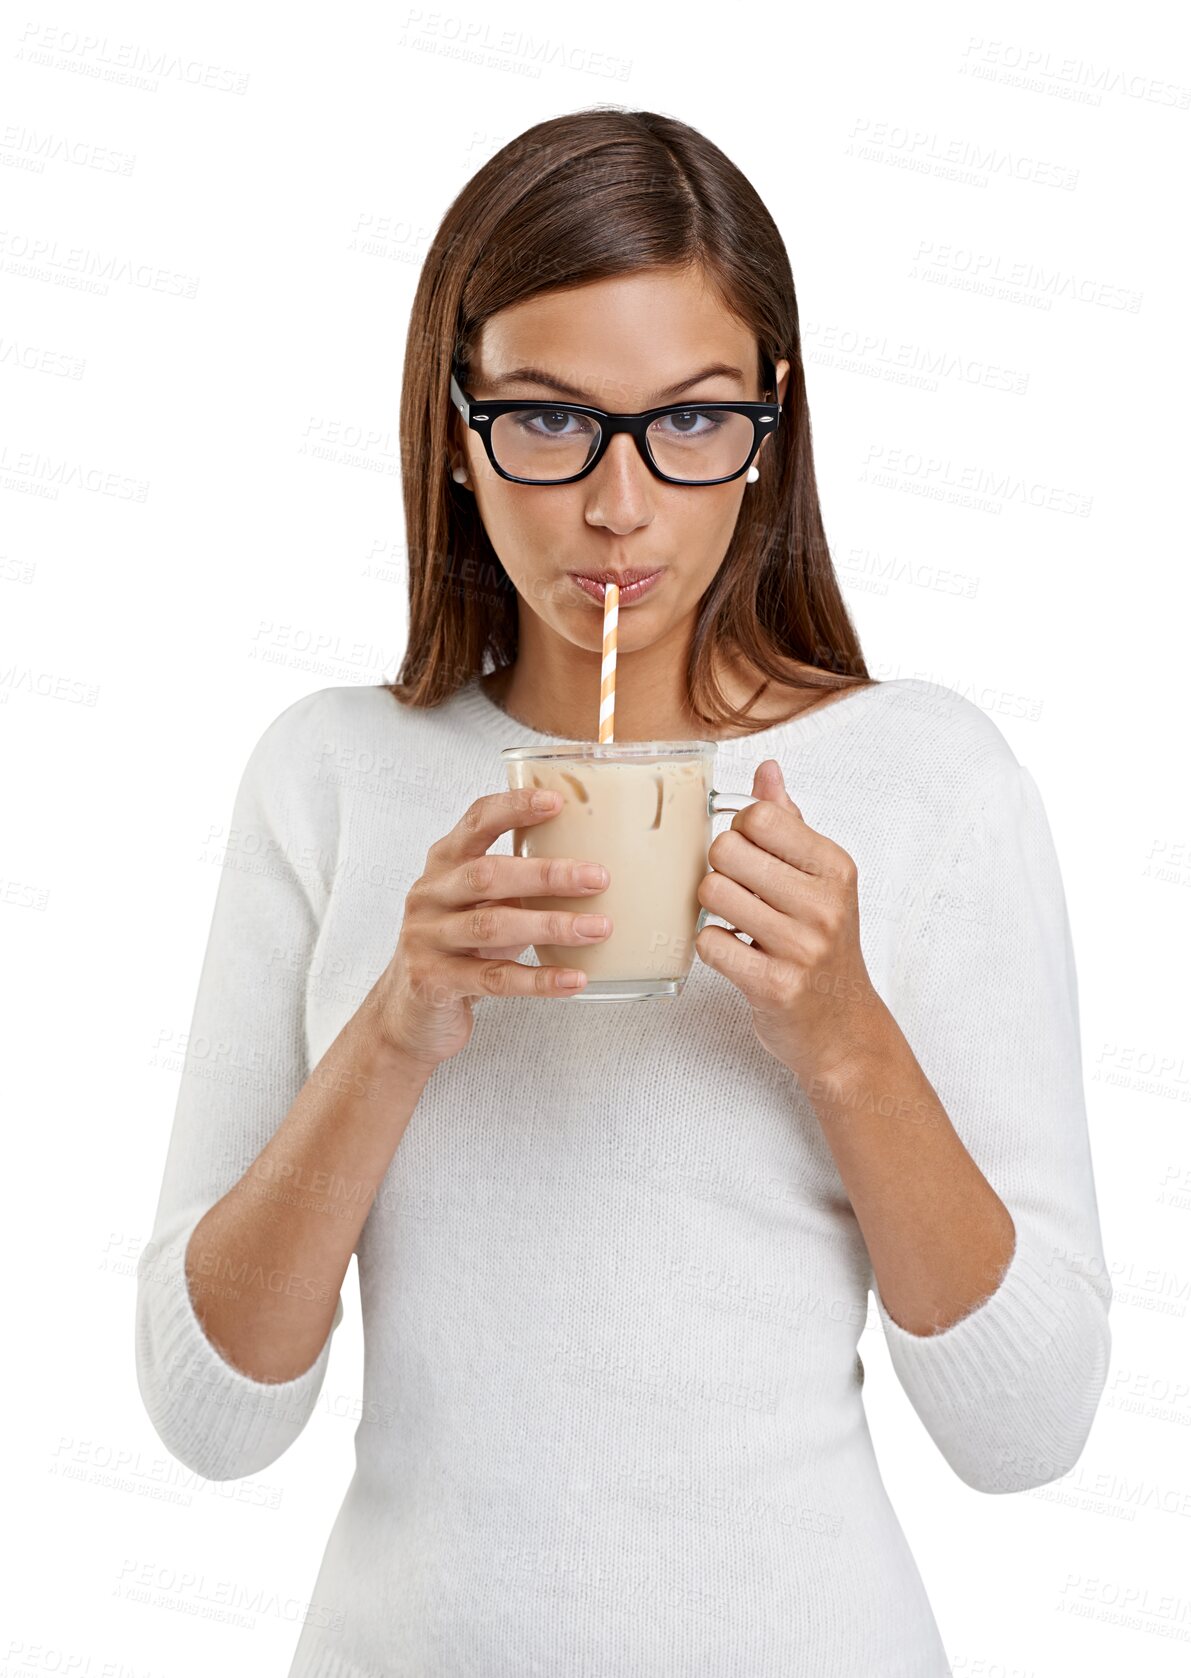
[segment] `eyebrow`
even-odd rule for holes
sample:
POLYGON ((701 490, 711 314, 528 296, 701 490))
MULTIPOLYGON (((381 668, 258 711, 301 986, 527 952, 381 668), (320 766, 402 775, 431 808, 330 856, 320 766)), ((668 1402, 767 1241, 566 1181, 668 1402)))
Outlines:
MULTIPOLYGON (((586 393, 558 379, 547 371, 530 366, 523 366, 487 381, 493 387, 516 383, 531 383, 545 386, 569 396, 587 406, 599 406, 586 393)), ((721 362, 710 365, 699 372, 671 386, 653 393, 652 403, 664 402, 666 398, 679 395, 693 386, 713 377, 726 377, 742 383, 745 377, 741 368, 721 362)))

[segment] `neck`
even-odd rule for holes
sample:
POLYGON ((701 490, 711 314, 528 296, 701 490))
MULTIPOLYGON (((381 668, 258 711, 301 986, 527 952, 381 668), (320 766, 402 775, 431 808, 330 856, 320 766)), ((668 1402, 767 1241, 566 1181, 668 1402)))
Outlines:
MULTIPOLYGON (((534 730, 576 740, 596 740, 598 733, 601 655, 561 643, 549 652, 535 654, 523 648, 514 664, 480 679, 488 697, 517 721, 534 730)), ((699 720, 687 706, 685 689, 686 643, 676 647, 664 641, 628 655, 617 652, 614 729, 616 741, 707 739, 725 735, 725 727, 714 730, 699 720)), ((719 672, 719 683, 729 702, 739 708, 747 705, 761 684, 761 677, 725 664, 719 672)), ((759 721, 766 716, 764 693, 751 708, 750 715, 759 721)), ((793 710, 788 692, 777 707, 782 716, 793 710)), ((767 701, 772 712, 777 701, 767 701)))

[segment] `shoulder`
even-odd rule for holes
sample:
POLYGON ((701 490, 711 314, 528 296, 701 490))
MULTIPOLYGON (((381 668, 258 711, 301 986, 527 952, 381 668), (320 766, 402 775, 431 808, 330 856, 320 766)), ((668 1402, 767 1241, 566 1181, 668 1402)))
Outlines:
POLYGON ((318 689, 287 704, 260 732, 248 756, 243 773, 243 784, 269 803, 309 802, 332 807, 343 767, 351 768, 375 754, 385 742, 385 723, 392 727, 391 713, 399 710, 387 688, 349 684, 318 689))
POLYGON ((456 721, 455 697, 437 706, 417 708, 402 704, 387 684, 342 684, 321 689, 294 702, 274 721, 273 727, 298 733, 309 728, 338 731, 346 738, 365 737, 378 732, 391 738, 395 730, 410 732, 424 722, 456 721))
POLYGON ((955 689, 924 678, 904 677, 881 681, 877 691, 883 697, 874 704, 896 770, 918 788, 936 788, 951 806, 977 796, 986 787, 994 785, 1022 768, 995 715, 980 702, 955 689))
POLYGON ((343 684, 317 690, 290 703, 267 724, 253 750, 253 757, 264 762, 325 762, 346 746, 357 745, 382 732, 391 729, 401 710, 386 687, 373 685, 343 684))
POLYGON ((319 689, 291 703, 268 724, 253 751, 250 770, 302 797, 309 797, 324 806, 354 804, 364 795, 398 795, 413 788, 421 797, 467 766, 461 759, 468 733, 466 721, 454 702, 428 708, 405 707, 385 684, 343 684, 319 689))
POLYGON ((990 847, 1003 852, 1015 833, 1014 843, 1025 843, 1027 833, 1044 833, 1046 823, 1041 795, 1029 771, 1019 761, 1000 724, 979 693, 974 697, 945 685, 915 676, 883 680, 867 702, 867 736, 863 749, 864 765, 851 771, 895 818, 891 827, 922 869, 939 865, 941 859, 990 847))
POLYGON ((386 717, 400 710, 388 688, 382 685, 349 684, 325 687, 296 699, 275 717, 268 729, 278 733, 299 736, 310 730, 337 724, 364 727, 371 721, 386 717))
POLYGON ((243 773, 243 782, 266 791, 293 786, 317 760, 319 738, 326 733, 324 689, 301 697, 289 703, 260 730, 249 752, 243 773))
POLYGON ((966 950, 975 979, 999 929, 1012 926, 1023 950, 1027 927, 1058 924, 1051 917, 1066 914, 1061 869, 1043 795, 1031 771, 1019 761, 995 716, 977 700, 944 685, 916 677, 889 681, 884 720, 890 724, 884 789, 896 792, 902 820, 892 826, 904 837, 911 912, 904 923, 901 957, 908 959, 922 948, 923 928, 929 926, 957 953, 966 950))
MULTIPOLYGON (((320 769, 322 743, 328 736, 323 692, 314 692, 289 703, 260 728, 243 761, 235 803, 235 820, 241 825, 272 830, 290 826, 324 802, 324 784, 320 769)), ((318 820, 324 819, 326 812, 320 809, 318 820)))

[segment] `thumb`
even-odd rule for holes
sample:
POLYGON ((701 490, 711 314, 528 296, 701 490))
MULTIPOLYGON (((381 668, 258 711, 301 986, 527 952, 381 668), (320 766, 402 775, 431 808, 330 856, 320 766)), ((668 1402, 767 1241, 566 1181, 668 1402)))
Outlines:
POLYGON ((762 762, 755 771, 752 791, 754 796, 767 799, 797 814, 801 814, 786 790, 781 766, 775 759, 771 758, 762 762))

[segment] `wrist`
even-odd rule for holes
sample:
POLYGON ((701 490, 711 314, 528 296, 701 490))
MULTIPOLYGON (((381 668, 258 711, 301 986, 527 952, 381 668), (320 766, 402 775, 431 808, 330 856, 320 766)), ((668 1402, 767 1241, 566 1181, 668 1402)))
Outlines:
POLYGON ((866 1009, 862 1024, 854 1019, 847 1034, 824 1044, 797 1069, 797 1075, 812 1096, 822 1095, 830 1104, 854 1102, 863 1091, 875 1089, 887 1082, 905 1040, 892 1015, 880 997, 874 991, 872 1008, 866 1009))
POLYGON ((382 995, 378 985, 365 999, 353 1019, 361 1050, 378 1076, 398 1075, 410 1079, 425 1081, 441 1062, 415 1053, 394 1031, 387 1011, 382 1005, 382 995))

